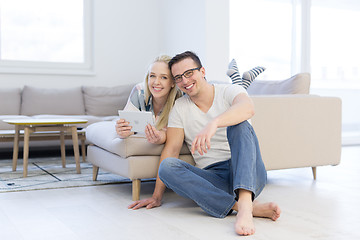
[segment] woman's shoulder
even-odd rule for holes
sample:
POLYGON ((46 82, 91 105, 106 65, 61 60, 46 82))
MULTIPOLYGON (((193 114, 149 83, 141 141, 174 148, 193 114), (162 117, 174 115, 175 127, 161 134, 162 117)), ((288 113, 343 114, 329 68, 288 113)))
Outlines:
POLYGON ((136 84, 135 84, 133 88, 133 92, 134 90, 139 91, 144 91, 145 87, 143 82, 141 82, 136 84))
POLYGON ((133 106, 141 111, 145 111, 146 109, 145 105, 144 92, 144 85, 143 83, 139 83, 134 86, 130 95, 128 99, 128 102, 132 104, 133 106))

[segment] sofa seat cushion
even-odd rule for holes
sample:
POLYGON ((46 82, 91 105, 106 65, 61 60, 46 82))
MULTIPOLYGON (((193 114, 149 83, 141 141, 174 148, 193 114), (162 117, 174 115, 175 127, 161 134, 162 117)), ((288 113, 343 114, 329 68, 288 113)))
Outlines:
MULTIPOLYGON (((164 146, 163 144, 161 145, 148 143, 145 136, 139 135, 134 135, 124 139, 119 138, 115 130, 115 121, 103 121, 105 122, 100 122, 89 125, 86 129, 86 137, 88 142, 106 150, 110 152, 118 155, 124 158, 132 156, 159 156, 161 153, 164 146)), ((185 144, 182 148, 180 154, 191 154, 185 144)))
POLYGON ((0 115, 16 115, 20 114, 21 96, 21 89, 19 88, 0 88, 0 115))
POLYGON ((101 121, 115 121, 119 119, 119 115, 115 115, 117 116, 96 116, 101 119, 103 120, 101 121))
POLYGON ((82 93, 81 87, 76 87, 64 89, 50 88, 41 88, 26 86, 24 86, 22 96, 21 114, 31 116, 33 115, 44 114, 75 115, 85 115, 85 108, 82 93))

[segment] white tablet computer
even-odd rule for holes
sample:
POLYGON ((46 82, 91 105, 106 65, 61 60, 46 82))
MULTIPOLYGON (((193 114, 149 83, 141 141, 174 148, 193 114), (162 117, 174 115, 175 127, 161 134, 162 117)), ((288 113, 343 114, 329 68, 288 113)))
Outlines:
POLYGON ((154 119, 152 113, 153 112, 139 111, 128 111, 118 110, 118 113, 121 119, 124 119, 129 122, 129 125, 132 126, 132 131, 137 133, 144 134, 146 125, 150 123, 152 125, 154 125, 154 119))

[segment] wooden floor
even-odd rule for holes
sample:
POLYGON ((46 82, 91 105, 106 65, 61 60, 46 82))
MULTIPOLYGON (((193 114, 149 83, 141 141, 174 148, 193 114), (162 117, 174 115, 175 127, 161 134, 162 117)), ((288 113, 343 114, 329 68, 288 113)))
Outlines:
MULTIPOLYGON (((191 201, 183 198, 168 190, 165 194, 162 207, 149 210, 143 209, 135 211, 126 209, 131 202, 131 184, 126 184, 114 185, 7 193, 0 193, 0 240, 32 239, 36 240, 49 239, 73 240, 78 239, 90 240, 125 239, 207 239, 237 239, 241 238, 234 233, 233 226, 235 219, 235 215, 231 215, 223 219, 217 219, 207 215, 191 201)), ((323 240, 360 239, 360 146, 355 147, 344 147, 342 153, 342 161, 340 165, 319 167, 317 171, 317 180, 313 182, 311 168, 272 171, 268 171, 268 184, 258 200, 262 202, 269 201, 276 201, 282 209, 282 215, 278 221, 274 222, 270 220, 259 218, 255 219, 256 234, 245 239, 278 239, 294 240, 319 239, 323 240)), ((142 183, 142 198, 150 196, 153 190, 154 182, 142 183)))

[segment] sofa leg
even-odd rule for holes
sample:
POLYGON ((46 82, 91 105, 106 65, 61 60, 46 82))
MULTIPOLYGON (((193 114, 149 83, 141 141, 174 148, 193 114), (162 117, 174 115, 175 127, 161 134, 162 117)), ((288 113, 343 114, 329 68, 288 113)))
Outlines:
POLYGON ((93 181, 96 181, 97 179, 99 168, 98 166, 93 165, 93 181))
POLYGON ((136 201, 140 199, 140 195, 141 181, 140 179, 134 179, 136 180, 132 180, 132 195, 133 201, 136 201))
POLYGON ((85 144, 85 139, 82 138, 81 141, 81 146, 82 156, 83 162, 86 162, 86 152, 85 147, 86 149, 85 144))
POLYGON ((312 167, 313 179, 316 180, 316 167, 312 167))

